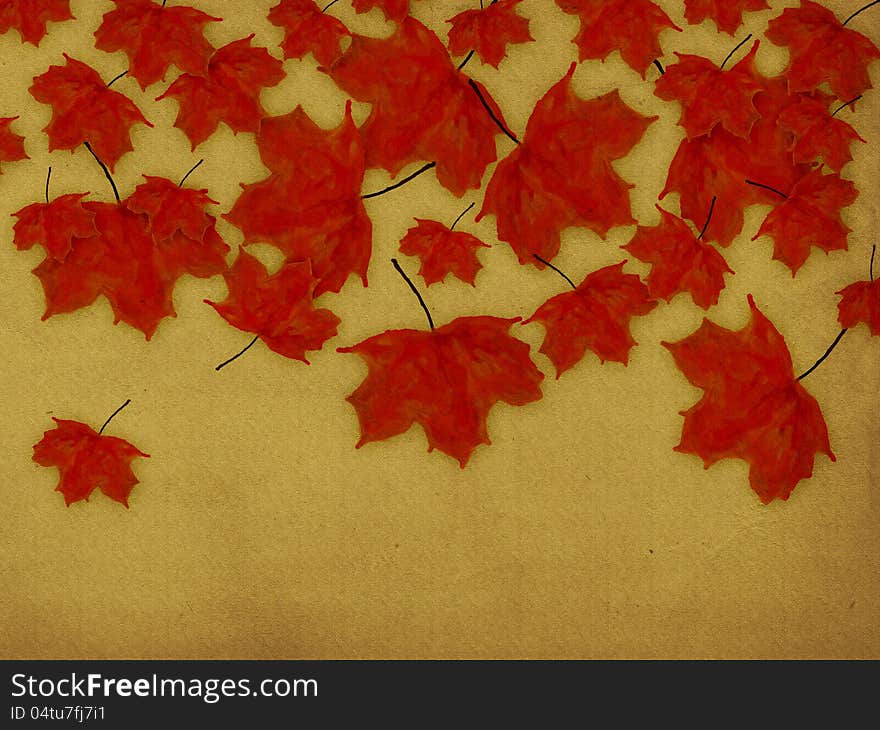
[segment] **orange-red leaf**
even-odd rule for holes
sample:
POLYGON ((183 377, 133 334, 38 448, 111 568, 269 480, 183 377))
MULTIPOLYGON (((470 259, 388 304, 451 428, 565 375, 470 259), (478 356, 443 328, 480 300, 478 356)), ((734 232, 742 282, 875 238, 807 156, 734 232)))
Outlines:
POLYGON ((132 489, 138 482, 131 468, 131 463, 134 457, 149 457, 124 439, 101 435, 85 424, 76 421, 53 418, 57 427, 45 432, 41 441, 34 446, 33 461, 42 466, 59 468, 61 478, 55 490, 61 492, 67 505, 80 500, 88 500, 95 488, 99 488, 106 496, 128 507, 128 498, 132 489))
POLYGON ((265 113, 259 101, 259 94, 263 88, 277 85, 284 77, 281 62, 271 56, 265 48, 251 46, 253 34, 219 49, 211 56, 205 76, 182 74, 157 100, 171 97, 178 101, 179 109, 175 124, 190 139, 193 149, 213 134, 222 121, 234 132, 256 132, 265 113))
POLYGON ((308 363, 305 352, 322 349, 324 342, 336 335, 339 318, 329 310, 313 308, 314 281, 309 263, 305 261, 286 263, 271 277, 259 260, 241 249, 239 255, 232 267, 224 275, 228 289, 228 296, 222 303, 216 303, 206 300, 224 319, 238 329, 257 334, 268 347, 283 356, 308 363))
POLYGON ((53 117, 45 130, 49 137, 49 152, 58 149, 74 149, 87 140, 99 158, 112 170, 123 154, 133 149, 130 138, 130 128, 138 122, 153 127, 129 98, 107 86, 99 74, 90 66, 64 54, 66 66, 50 66, 47 72, 34 78, 30 93, 37 101, 52 105, 53 117))
POLYGON ((790 61, 785 73, 791 92, 812 91, 824 82, 828 82, 834 94, 843 100, 850 100, 872 87, 867 69, 871 61, 880 57, 880 51, 869 38, 842 24, 830 10, 810 0, 801 0, 800 7, 786 9, 769 23, 765 35, 772 43, 789 47, 790 61))
POLYGON ((838 304, 839 314, 838 320, 844 328, 851 328, 860 323, 864 323, 869 326, 872 336, 880 336, 880 279, 876 280, 855 282, 836 293, 841 296, 841 300, 838 304))
POLYGON ((778 118, 778 124, 782 129, 791 133, 794 137, 792 149, 794 160, 799 163, 811 163, 819 158, 834 171, 839 172, 845 164, 852 159, 850 148, 852 143, 856 141, 865 142, 850 124, 832 117, 828 110, 830 97, 824 94, 818 93, 814 95, 797 95, 792 102, 781 111, 778 118))
POLYGON ((671 28, 680 31, 660 7, 649 0, 556 0, 556 4, 566 13, 578 15, 580 19, 580 31, 573 41, 579 48, 579 61, 587 59, 604 59, 615 50, 619 50, 622 60, 644 77, 647 69, 655 59, 663 55, 658 36, 664 29, 671 28))
POLYGON ((630 320, 635 316, 644 316, 657 305, 650 295, 648 289, 638 276, 622 272, 625 262, 614 264, 590 273, 575 290, 556 295, 544 303, 525 323, 538 321, 546 328, 546 335, 540 351, 550 358, 557 370, 557 378, 580 361, 588 349, 593 351, 603 363, 609 360, 627 364, 630 350, 636 343, 629 330, 630 320))
POLYGON ((819 170, 809 172, 795 184, 787 198, 768 214, 753 240, 764 234, 774 238, 774 259, 781 261, 791 268, 793 276, 807 259, 813 245, 827 252, 847 248, 847 236, 851 229, 844 225, 840 217, 841 209, 853 203, 859 194, 851 181, 842 179, 836 174, 823 175, 819 170))
POLYGON ((409 229, 401 241, 399 250, 406 255, 417 256, 422 260, 419 273, 428 285, 441 281, 450 274, 474 286, 476 273, 483 267, 476 256, 477 248, 490 247, 469 233, 451 230, 440 222, 416 218, 417 226, 409 229))
POLYGON ((9 29, 13 28, 19 31, 22 41, 37 46, 47 32, 46 26, 48 22, 58 22, 73 19, 68 0, 0 0, 0 34, 6 33, 9 29))
MULTIPOLYGON (((421 160, 436 161, 437 180, 457 197, 480 186, 486 166, 496 159, 495 136, 502 133, 487 113, 465 75, 457 71, 443 45, 434 33, 412 17, 406 17, 391 37, 378 39, 355 35, 349 50, 327 71, 336 83, 353 98, 373 105, 371 114, 360 129, 366 150, 368 167, 382 167, 394 176, 408 164, 421 160)), ((486 90, 478 83, 478 88, 495 115, 503 122, 502 114, 486 90)))
MULTIPOLYGON (((14 133, 10 128, 12 123, 20 117, 17 116, 8 118, 0 118, 0 162, 11 162, 29 158, 24 149, 24 137, 14 133)), ((0 166, 0 173, 2 173, 2 166, 0 166)))
POLYGON ((208 204, 218 204, 208 196, 206 189, 197 189, 183 188, 166 178, 144 175, 146 182, 138 186, 125 202, 126 207, 136 213, 144 213, 147 217, 151 234, 156 241, 168 241, 178 232, 192 239, 202 240, 213 219, 204 211, 208 204))
POLYGON ((604 238, 610 227, 633 224, 628 190, 633 187, 615 172, 610 163, 627 155, 656 117, 645 117, 626 105, 616 90, 592 100, 581 100, 572 90, 571 81, 576 65, 572 64, 567 74, 540 99, 532 113, 522 144, 498 164, 488 185, 483 206, 476 220, 488 214, 496 215, 498 237, 512 246, 522 264, 536 264, 533 253, 549 261, 559 252, 561 231, 570 226, 587 226, 604 238))
POLYGON ((463 469, 477 445, 490 443, 486 427, 486 416, 498 400, 513 405, 523 405, 541 399, 540 383, 544 377, 530 359, 528 345, 508 334, 511 325, 520 320, 480 316, 459 318, 430 332, 409 329, 386 331, 349 348, 339 348, 338 352, 359 354, 369 366, 366 379, 347 399, 357 410, 361 433, 358 448, 369 442, 383 440, 405 432, 415 423, 421 425, 427 437, 430 451, 435 448, 457 459, 463 469))
POLYGON ((718 30, 733 35, 742 23, 744 12, 762 10, 770 8, 766 0, 685 0, 685 17, 690 24, 699 24, 708 19, 713 20, 718 30))
POLYGON ((28 250, 36 244, 42 245, 49 257, 63 261, 71 249, 74 239, 95 236, 98 232, 94 223, 94 213, 83 207, 82 200, 88 193, 64 195, 48 203, 36 203, 29 205, 13 214, 18 219, 14 226, 14 242, 19 250, 28 250))
POLYGON ((787 499, 798 482, 812 475, 815 453, 824 453, 834 460, 828 439, 827 428, 818 404, 794 376, 790 354, 782 336, 756 306, 750 295, 751 321, 740 331, 732 331, 705 320, 697 331, 676 343, 663 343, 671 352, 678 366, 692 384, 704 390, 702 398, 683 414, 684 420, 681 440, 674 450, 702 457, 706 468, 722 458, 738 458, 750 463, 750 485, 765 504, 776 498, 787 499))
POLYGON ((204 36, 204 27, 207 23, 221 20, 191 7, 159 4, 151 0, 113 0, 117 7, 104 15, 100 26, 95 32, 96 48, 107 52, 124 51, 130 60, 129 74, 137 80, 142 89, 165 78, 168 68, 173 65, 188 74, 205 75, 208 69, 208 62, 214 49, 204 36))
POLYGON ((641 261, 650 263, 652 267, 646 281, 651 296, 669 301, 677 294, 687 292, 698 306, 706 310, 717 303, 720 292, 724 287, 724 273, 733 273, 720 253, 712 246, 699 239, 682 219, 658 207, 662 220, 656 227, 639 226, 633 238, 624 248, 641 261))
POLYGON ((268 18, 271 23, 284 29, 285 33, 281 46, 285 57, 298 59, 311 52, 317 61, 324 66, 329 66, 341 56, 341 41, 351 34, 343 23, 328 13, 323 13, 320 6, 313 0, 281 0, 278 5, 273 6, 270 10, 268 18))
POLYGON ((463 55, 473 50, 480 57, 481 61, 496 67, 506 55, 506 45, 511 44, 519 44, 534 41, 529 31, 529 20, 516 12, 520 0, 500 0, 484 8, 467 10, 456 15, 446 22, 453 24, 449 32, 449 52, 453 55, 463 55))

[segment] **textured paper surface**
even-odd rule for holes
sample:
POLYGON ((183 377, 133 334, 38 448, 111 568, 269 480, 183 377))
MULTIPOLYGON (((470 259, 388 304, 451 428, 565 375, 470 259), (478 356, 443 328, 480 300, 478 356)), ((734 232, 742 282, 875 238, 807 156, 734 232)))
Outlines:
MULTIPOLYGON (((878 405, 880 341, 860 325, 804 384, 822 405, 837 463, 817 455, 814 478, 799 484, 790 500, 763 507, 749 487, 745 462, 726 460, 705 471, 697 457, 675 453, 685 409, 699 398, 659 342, 683 338, 698 326, 704 314, 683 295, 633 323, 636 346, 628 367, 588 357, 558 381, 538 347, 544 332, 538 324, 515 328, 546 375, 543 400, 522 408, 498 405, 488 417, 492 447, 479 447, 466 470, 440 452, 428 454, 421 429, 357 450, 358 420, 345 399, 366 374, 360 358, 334 352, 387 328, 424 327, 423 313, 388 261, 414 216, 449 222, 482 192, 455 199, 428 173, 395 192, 366 202, 375 230, 367 290, 352 278, 341 294, 318 300, 342 317, 339 333, 306 367, 258 345, 219 374, 213 367, 246 345, 251 336, 227 325, 202 300, 224 298, 224 280, 183 278, 173 294, 178 318, 164 321, 151 342, 124 323, 114 327, 107 302, 42 322, 43 293, 32 270, 43 253, 15 251, 10 213, 42 198, 47 165, 53 165, 51 196, 89 190, 93 200, 113 200, 105 178, 85 149, 49 154, 43 129, 52 113, 27 93, 32 78, 69 53, 111 78, 128 67, 125 55, 97 52, 92 34, 111 2, 73 0, 76 22, 53 25, 38 49, 20 44, 16 31, 0 37, 0 116, 16 115, 31 160, 3 165, 0 261, 1 403, 0 653, 4 658, 691 657, 875 657, 880 655, 880 510, 878 405), (99 425, 128 397, 133 401, 106 430, 153 455, 134 464, 139 480, 127 510, 100 494, 67 508, 55 489, 58 473, 31 462, 32 447, 57 416, 99 425)), ((877 242, 880 96, 874 89, 845 117, 866 140, 844 172, 862 192, 843 220, 853 228, 849 252, 813 253, 796 278, 771 256, 770 239, 749 240, 769 208, 749 208, 743 234, 724 254, 735 271, 710 317, 736 329, 748 320, 747 292, 786 337, 798 373, 819 358, 838 331, 835 290, 866 276, 871 244, 877 242)), ((225 126, 194 152, 174 123, 175 101, 154 102, 168 83, 141 89, 126 77, 113 87, 133 98, 156 127, 134 127, 134 152, 121 159, 114 176, 123 197, 148 173, 179 179, 197 160, 206 159, 189 181, 230 209, 241 184, 265 177, 252 134, 233 135, 225 126)), ((614 54, 605 62, 584 62, 573 77, 576 92, 588 99, 616 87, 633 109, 660 116, 628 158, 614 165, 632 183, 633 216, 651 226, 660 216, 653 207, 680 138, 679 106, 653 97, 653 67, 644 81, 614 54)), ((497 98, 513 131, 521 135, 534 104, 576 57, 577 20, 546 0, 523 0, 536 43, 514 47, 497 71, 473 59, 467 68, 497 98)), ((556 273, 518 266, 510 247, 497 241, 492 217, 474 225, 472 210, 458 226, 488 242, 476 288, 457 282, 421 288, 438 323, 467 314, 530 315, 544 299, 567 288, 556 273)), ((285 63, 286 81, 261 95, 270 114, 284 114, 299 104, 323 127, 339 124, 345 99, 310 57, 285 63)), ((769 18, 794 2, 772 2, 773 11, 749 14, 736 38, 685 23, 681 2, 660 3, 684 32, 664 31, 665 64, 674 62, 673 51, 703 54, 719 62, 747 31, 760 37, 769 18)), ((224 20, 206 31, 215 47, 247 35, 279 56, 282 32, 264 20, 272 1, 245 3, 199 0, 195 6, 224 20)), ((613 229, 606 241, 583 229, 566 231, 557 264, 574 279, 621 259, 634 227, 613 229)), ((445 39, 446 19, 477 2, 414 1, 414 14, 445 39)), ((393 30, 378 11, 358 17, 344 0, 330 10, 357 32, 384 36, 393 30)), ((787 52, 762 40, 756 64, 767 75, 784 69, 787 52)), ((861 14, 853 27, 880 42, 880 9, 861 14)), ((368 171, 365 192, 388 185, 386 172, 368 171)), ((219 231, 234 248, 242 237, 236 228, 221 222, 219 231)), ((863 3, 825 3, 843 18, 863 3)), ((264 261, 280 262, 269 246, 256 246, 264 261)), ((626 270, 645 274, 648 266, 631 260, 626 270)), ((364 119, 370 107, 355 103, 356 120, 364 119)), ((500 156, 514 144, 498 136, 500 156)), ((418 261, 400 257, 411 274, 418 261)))

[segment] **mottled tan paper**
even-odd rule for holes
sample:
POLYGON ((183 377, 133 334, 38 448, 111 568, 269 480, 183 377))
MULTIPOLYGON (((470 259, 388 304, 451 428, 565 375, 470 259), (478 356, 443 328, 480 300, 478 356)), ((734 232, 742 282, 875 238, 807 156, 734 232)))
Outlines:
MULTIPOLYGON (((837 463, 818 455, 813 478, 800 484, 789 501, 763 506, 749 487, 745 462, 728 460, 705 470, 697 457, 675 453, 685 410, 701 395, 679 372, 660 340, 677 340, 696 329, 705 314, 682 295, 632 324, 637 346, 628 367, 588 357, 559 380, 538 348, 544 332, 539 325, 515 326, 546 376, 543 400, 525 407, 497 406, 488 418, 492 447, 479 447, 465 471, 443 453, 428 453, 421 429, 357 450, 358 421, 346 398, 367 372, 359 358, 334 352, 387 328, 424 327, 423 312, 388 262, 415 216, 451 222, 480 192, 456 200, 428 173, 393 193, 366 201, 375 228, 368 289, 352 279, 341 294, 320 299, 343 319, 337 336, 305 366, 258 345, 219 374, 213 367, 246 345, 251 336, 227 325, 202 300, 224 298, 224 280, 183 277, 173 294, 178 317, 164 321, 152 341, 123 323, 114 327, 107 302, 41 322, 44 300, 34 269, 43 253, 15 251, 10 213, 42 197, 47 165, 53 165, 51 195, 89 190, 94 200, 112 201, 109 185, 86 150, 49 154, 43 129, 52 112, 27 94, 31 78, 69 54, 92 65, 108 79, 127 68, 126 56, 95 51, 92 34, 111 2, 72 0, 77 21, 54 25, 38 49, 22 45, 14 30, 0 37, 0 116, 22 115, 14 129, 26 136, 29 161, 4 164, 0 184, 0 334, 2 338, 0 504, 0 655, 5 658, 776 657, 877 657, 880 653, 880 509, 878 404, 880 340, 857 326, 805 384, 822 405, 837 463), (153 455, 134 463, 139 483, 127 510, 100 494, 67 508, 55 489, 58 473, 31 462, 32 447, 57 416, 99 425, 128 397, 133 401, 106 430, 153 455)), ((867 140, 844 171, 862 191, 843 219, 853 228, 849 252, 814 253, 796 277, 772 258, 770 239, 750 240, 769 208, 748 209, 743 235, 724 253, 735 272, 710 317, 736 329, 748 319, 748 292, 785 336, 799 372, 819 358, 838 331, 836 290, 866 276, 871 245, 877 241, 880 131, 880 93, 874 90, 845 116, 867 140)), ((149 173, 177 179, 201 157, 206 162, 189 178, 229 210, 240 186, 266 176, 251 134, 233 135, 225 126, 195 151, 173 123, 178 105, 154 100, 168 84, 155 84, 144 93, 126 77, 113 87, 132 97, 155 126, 133 128, 134 151, 119 162, 114 177, 124 197, 149 173)), ((576 91, 587 99, 617 87, 628 105, 660 118, 616 170, 633 183, 633 215, 645 225, 658 222, 654 205, 680 138, 679 106, 653 97, 654 67, 644 81, 614 54, 605 62, 583 62, 573 78, 576 91)), ((551 0, 523 0, 536 43, 511 48, 498 71, 473 59, 467 69, 496 96, 512 130, 522 135, 534 104, 576 57, 577 18, 563 14, 551 0)), ((464 314, 526 315, 567 285, 554 273, 519 266, 510 248, 495 238, 494 218, 473 223, 475 209, 458 225, 488 242, 476 288, 455 281, 421 289, 438 323, 464 314)), ((299 104, 323 127, 338 125, 346 98, 309 58, 284 62, 287 80, 261 95, 270 114, 284 114, 299 104)), ((795 2, 770 2, 774 10, 750 14, 735 38, 685 22, 681 2, 661 2, 684 32, 663 32, 666 65, 677 50, 721 60, 748 31, 760 37, 769 18, 795 2)), ((264 19, 272 0, 250 3, 198 0, 193 4, 225 20, 206 31, 216 47, 249 34, 278 55, 282 32, 264 19)), ((621 259, 634 227, 615 228, 605 241, 584 228, 566 231, 557 264, 574 279, 621 259)), ((414 14, 445 38, 447 18, 477 2, 413 0, 414 14)), ((393 30, 377 11, 358 17, 344 0, 330 10, 357 32, 384 36, 393 30)), ((762 39, 756 63, 768 75, 784 69, 787 53, 762 39)), ((851 24, 880 43, 880 9, 871 9, 851 24)), ((367 173, 364 190, 384 188, 390 177, 376 170, 367 173)), ((843 18, 863 3, 849 0, 827 4, 843 18)), ((234 248, 242 234, 221 222, 220 232, 234 248)), ((256 246, 264 261, 280 262, 269 246, 256 246)), ((514 143, 498 136, 499 155, 507 155, 514 143)), ((644 275, 648 266, 631 260, 626 270, 644 275)), ((370 107, 355 103, 356 119, 364 119, 370 107)), ((418 262, 401 256, 410 274, 418 262)))

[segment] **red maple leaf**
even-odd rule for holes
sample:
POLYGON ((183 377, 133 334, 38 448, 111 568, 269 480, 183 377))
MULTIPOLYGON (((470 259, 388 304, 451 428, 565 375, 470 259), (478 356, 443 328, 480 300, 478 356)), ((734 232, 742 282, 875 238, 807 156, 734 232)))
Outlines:
POLYGON ((841 296, 841 300, 838 304, 839 313, 838 320, 844 328, 851 328, 860 323, 864 323, 869 326, 872 336, 880 336, 880 279, 873 280, 856 282, 835 293, 841 296))
POLYGON ((178 100, 179 109, 175 124, 190 139, 193 149, 213 134, 222 121, 234 132, 256 132, 265 113, 259 101, 259 94, 263 88, 277 85, 285 77, 281 62, 271 56, 265 48, 251 46, 252 35, 230 43, 216 51, 211 58, 205 75, 182 74, 156 101, 169 97, 178 100))
POLYGON ((567 74, 540 99, 532 113, 522 144, 498 164, 488 185, 483 206, 476 220, 489 213, 496 216, 498 238, 512 246, 522 264, 536 264, 534 253, 549 261, 559 252, 561 231, 570 226, 587 226, 604 238, 610 227, 633 224, 628 190, 633 187, 616 173, 610 163, 627 155, 656 117, 645 117, 626 105, 616 90, 586 102, 574 94, 570 83, 577 64, 572 64, 567 74))
MULTIPOLYGON (((7 118, 0 118, 0 162, 11 162, 29 158, 24 149, 24 137, 17 134, 11 131, 10 127, 12 123, 20 117, 16 116, 7 118)), ((0 166, 0 173, 2 173, 2 166, 0 166)))
POLYGON ((240 249, 239 256, 225 276, 229 294, 224 302, 216 303, 206 300, 224 319, 238 329, 257 334, 268 347, 283 356, 309 363, 305 356, 306 351, 322 349, 324 342, 336 335, 339 318, 329 310, 313 308, 313 295, 315 284, 309 263, 305 261, 286 263, 271 277, 259 260, 240 249))
POLYGON ((500 0, 484 8, 467 10, 456 15, 446 22, 453 24, 449 34, 449 52, 453 55, 464 55, 471 51, 475 52, 483 62, 496 67, 506 55, 506 45, 511 44, 520 44, 534 41, 529 31, 529 20, 517 14, 516 7, 522 0, 500 0))
POLYGON ((774 239, 774 259, 781 261, 791 268, 793 276, 807 259, 813 245, 827 252, 847 248, 847 235, 851 229, 844 225, 840 217, 841 209, 853 203, 859 194, 851 181, 842 179, 838 174, 823 175, 819 170, 812 170, 796 183, 787 198, 768 214, 752 241, 765 234, 774 239))
POLYGON ((278 5, 271 7, 268 18, 271 23, 284 29, 285 33, 281 46, 285 57, 298 59, 311 52, 320 65, 329 66, 342 55, 341 44, 343 38, 351 35, 345 25, 336 18, 323 12, 315 0, 281 0, 278 5))
POLYGON ((29 205, 12 214, 19 219, 14 226, 14 242, 19 250, 27 250, 38 244, 43 246, 48 256, 62 262, 70 251, 75 239, 92 237, 98 233, 94 223, 94 213, 83 207, 82 200, 88 193, 64 195, 48 203, 36 203, 29 205))
POLYGON ((555 366, 558 378, 582 359, 587 349, 592 350, 603 363, 609 360, 627 364, 630 349, 637 343, 632 337, 629 327, 631 317, 647 315, 658 304, 650 296, 648 289, 638 276, 622 272, 626 260, 600 269, 589 274, 575 290, 556 295, 545 302, 525 323, 540 322, 547 331, 540 351, 548 356, 555 366))
POLYGON ((794 376, 790 354, 782 336, 768 319, 759 311, 750 295, 751 320, 742 330, 731 331, 705 319, 697 331, 676 343, 663 343, 671 352, 677 365, 692 384, 705 391, 701 399, 685 412, 681 441, 674 450, 702 457, 706 468, 722 458, 738 458, 750 463, 750 485, 765 504, 776 498, 786 500, 798 482, 812 475, 814 454, 820 452, 835 460, 828 439, 827 429, 819 405, 794 376))
POLYGON ((49 137, 49 151, 60 149, 73 149, 85 142, 89 142, 96 153, 112 171, 117 161, 127 152, 133 149, 130 138, 130 128, 137 122, 152 126, 128 97, 109 88, 99 74, 90 66, 64 54, 66 66, 50 66, 47 72, 34 78, 29 91, 38 102, 50 104, 53 110, 52 118, 45 130, 49 137))
POLYGON ((451 230, 440 222, 416 218, 418 225, 409 229, 401 241, 399 250, 406 255, 417 256, 422 260, 419 273, 424 279, 427 285, 442 281, 449 273, 468 284, 474 285, 476 273, 483 267, 476 256, 477 248, 490 247, 469 233, 451 230))
POLYGON ((699 24, 708 19, 713 20, 718 30, 733 35, 743 21, 743 13, 747 11, 756 11, 770 8, 766 0, 685 0, 685 17, 690 24, 699 24))
POLYGON ((811 91, 827 80, 835 95, 844 100, 852 99, 872 87, 867 68, 872 59, 880 58, 880 51, 869 38, 843 25, 831 11, 819 4, 808 0, 801 0, 801 7, 785 9, 782 14, 769 22, 765 35, 772 43, 789 47, 790 61, 785 73, 791 92, 811 91))
POLYGON ((708 134, 719 124, 737 137, 747 138, 759 114, 751 99, 763 88, 755 77, 754 57, 760 42, 755 42, 747 55, 732 68, 727 71, 722 70, 709 60, 700 56, 676 53, 679 62, 667 67, 666 72, 655 83, 655 95, 664 100, 676 100, 682 103, 682 112, 679 125, 684 127, 689 140, 708 134))
POLYGON ((57 22, 74 19, 69 7, 69 0, 0 0, 0 34, 6 33, 11 27, 19 31, 22 42, 28 42, 37 47, 41 39, 47 34, 46 26, 48 22, 57 22))
POLYGON ((127 507, 129 494, 138 481, 131 468, 131 461, 136 457, 149 457, 124 439, 101 435, 85 424, 76 421, 53 418, 57 427, 45 432, 41 441, 34 446, 33 461, 42 466, 58 468, 61 476, 55 491, 61 492, 67 505, 80 500, 87 500, 95 488, 100 488, 105 495, 127 507))
POLYGON ((699 239, 682 219, 657 206, 662 221, 655 227, 639 226, 633 238, 624 248, 637 258, 652 265, 651 270, 646 280, 650 296, 670 301, 676 294, 686 292, 690 294, 695 304, 706 310, 717 303, 720 292, 724 287, 724 273, 734 274, 720 253, 712 246, 699 239))
POLYGON ((566 13, 580 16, 579 34, 572 40, 579 48, 579 60, 592 59, 604 59, 615 50, 619 50, 622 60, 644 77, 647 69, 655 59, 663 55, 659 42, 659 33, 668 27, 681 31, 659 6, 649 0, 556 0, 556 4, 566 13))
POLYGON ((853 159, 849 148, 854 141, 865 142, 850 124, 832 117, 828 110, 828 105, 831 97, 818 92, 814 95, 798 95, 779 113, 778 124, 782 129, 791 133, 794 137, 792 148, 794 160, 799 163, 810 163, 820 158, 834 171, 839 172, 846 163, 853 159))
POLYGON ((409 13, 410 0, 352 0, 353 7, 357 13, 365 13, 375 8, 380 8, 385 16, 388 20, 399 21, 404 20, 409 13))
POLYGON ((361 199, 361 189, 364 170, 364 146, 353 121, 349 101, 342 123, 334 130, 325 130, 316 126, 300 106, 288 115, 264 119, 256 137, 263 163, 273 172, 268 178, 255 184, 245 185, 232 210, 224 217, 243 231, 246 243, 267 242, 279 247, 289 260, 310 260, 314 276, 318 279, 315 296, 327 291, 338 292, 352 273, 359 275, 366 286, 366 275, 371 253, 372 226, 361 199))
POLYGON ((143 175, 147 182, 138 186, 125 202, 126 207, 136 213, 146 214, 149 224, 149 229, 155 241, 169 241, 177 232, 197 241, 203 240, 207 230, 212 224, 212 218, 204 211, 209 204, 219 204, 207 195, 207 190, 184 188, 166 178, 143 175))
POLYGON ((409 163, 420 160, 436 161, 437 180, 459 198, 469 189, 479 188, 486 166, 496 159, 495 136, 502 133, 482 105, 477 89, 500 122, 505 124, 500 110, 482 85, 471 81, 453 65, 445 48, 434 33, 412 17, 406 17, 391 37, 378 39, 355 35, 349 50, 327 71, 336 83, 352 98, 373 104, 371 114, 360 129, 365 145, 367 167, 382 167, 394 176, 409 163))
POLYGON ((405 432, 415 423, 421 425, 428 439, 429 451, 437 449, 457 459, 463 469, 477 445, 490 443, 486 428, 486 416, 498 400, 513 405, 523 405, 541 399, 540 383, 544 377, 529 358, 529 345, 509 335, 509 328, 520 319, 480 316, 458 318, 429 332, 410 329, 386 331, 349 348, 339 348, 338 352, 359 354, 369 366, 367 378, 347 399, 357 410, 361 433, 357 448, 373 441, 383 440, 405 432))

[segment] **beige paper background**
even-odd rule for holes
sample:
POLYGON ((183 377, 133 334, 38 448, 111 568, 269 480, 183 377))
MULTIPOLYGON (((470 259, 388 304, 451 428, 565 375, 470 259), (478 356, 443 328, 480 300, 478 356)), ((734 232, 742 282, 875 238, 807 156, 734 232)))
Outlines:
MULTIPOLYGON (((127 325, 114 326, 107 302, 41 323, 42 289, 31 272, 43 253, 15 251, 10 213, 42 198, 46 167, 53 165, 51 196, 88 190, 96 200, 112 200, 103 175, 85 150, 49 154, 43 129, 51 113, 27 94, 31 79, 68 53, 111 77, 128 67, 124 55, 95 51, 92 34, 111 2, 72 0, 77 22, 53 25, 39 49, 22 45, 14 31, 0 37, 0 116, 16 115, 31 160, 4 165, 0 183, 0 336, 2 340, 0 502, 0 655, 6 658, 621 657, 876 657, 880 652, 878 395, 880 344, 863 325, 848 333, 830 360, 803 382, 821 403, 838 463, 818 455, 814 477, 798 486, 789 502, 762 506, 748 486, 746 463, 728 460, 704 471, 698 458, 674 453, 685 409, 699 397, 658 342, 682 338, 698 326, 704 313, 682 296, 632 324, 637 346, 627 367, 588 357, 558 381, 538 348, 544 331, 537 325, 516 328, 546 376, 543 401, 519 409, 499 404, 488 418, 493 446, 479 448, 465 471, 443 453, 428 454, 421 429, 356 451, 356 414, 344 399, 366 375, 361 359, 334 352, 387 328, 424 326, 422 311, 388 262, 414 215, 449 222, 482 192, 455 199, 430 174, 366 204, 375 226, 369 289, 352 280, 340 295, 321 298, 343 319, 337 336, 306 365, 279 357, 260 344, 219 374, 213 367, 248 343, 251 336, 227 326, 202 300, 224 298, 224 280, 183 277, 174 292, 178 318, 164 321, 151 342, 127 325), (134 464, 139 480, 128 511, 100 494, 67 509, 55 489, 58 473, 31 462, 32 447, 57 416, 99 425, 127 397, 134 401, 107 429, 153 455, 134 464)), ((853 229, 849 253, 813 254, 796 278, 771 257, 770 239, 750 241, 768 208, 750 208, 742 236, 724 253, 735 273, 710 317, 731 328, 745 324, 749 292, 786 337, 798 372, 813 363, 838 332, 835 290, 867 275, 868 253, 877 236, 880 96, 873 90, 848 118, 866 139, 844 174, 858 182, 862 196, 842 216, 853 229)), ((265 177, 251 134, 234 135, 224 126, 195 152, 174 124, 175 101, 154 102, 167 83, 142 91, 126 77, 114 87, 133 98, 156 127, 134 127, 134 152, 123 158, 113 176, 125 197, 146 173, 177 179, 200 158, 206 159, 189 183, 209 189, 223 213, 236 200, 238 185, 265 177)), ((587 99, 616 87, 632 108, 661 116, 617 171, 633 182, 633 215, 644 224, 657 223, 654 205, 681 134, 678 106, 652 97, 654 68, 644 81, 614 54, 606 63, 584 62, 575 73, 575 89, 587 99)), ((498 71, 472 60, 468 70, 491 90, 520 136, 535 103, 574 60, 577 22, 548 0, 523 0, 520 12, 530 18, 536 43, 512 48, 498 71)), ((497 241, 492 217, 474 225, 471 213, 458 225, 489 242, 475 289, 456 281, 422 289, 438 323, 466 314, 529 315, 543 300, 567 287, 554 273, 518 266, 510 248, 497 241)), ((285 61, 286 81, 261 95, 269 113, 284 114, 299 104, 323 127, 339 124, 345 98, 310 58, 285 61)), ((761 36, 768 19, 794 2, 772 2, 773 11, 749 14, 735 40, 710 25, 687 26, 681 2, 660 3, 685 32, 662 34, 668 65, 676 49, 721 60, 747 31, 761 36)), ((198 7, 225 20, 207 29, 216 47, 249 34, 277 55, 282 32, 264 20, 272 0, 248 3, 199 0, 198 7)), ((587 230, 567 230, 557 264, 574 279, 622 258, 633 227, 614 229, 605 242, 587 230)), ((414 13, 445 39, 446 19, 476 2, 414 1, 414 13)), ((392 30, 378 11, 356 17, 345 0, 331 10, 355 31, 382 36, 392 30)), ((763 40, 756 63, 768 75, 784 69, 786 52, 763 40)), ((880 43, 880 10, 870 10, 852 25, 880 43)), ((388 185, 387 173, 369 171, 365 192, 388 185)), ((242 239, 236 228, 220 222, 221 233, 233 247, 242 239)), ((826 3, 843 18, 861 3, 826 3)), ((626 270, 646 274, 647 266, 630 260, 626 270)), ((498 136, 499 156, 513 144, 498 136)), ((262 245, 263 260, 280 260, 262 245)), ((370 107, 354 104, 360 120, 370 107)), ((412 274, 418 262, 401 257, 412 274)), ((677 212, 675 195, 663 203, 677 212)))

